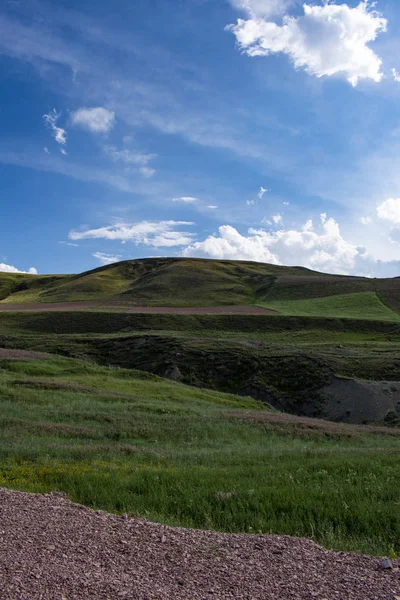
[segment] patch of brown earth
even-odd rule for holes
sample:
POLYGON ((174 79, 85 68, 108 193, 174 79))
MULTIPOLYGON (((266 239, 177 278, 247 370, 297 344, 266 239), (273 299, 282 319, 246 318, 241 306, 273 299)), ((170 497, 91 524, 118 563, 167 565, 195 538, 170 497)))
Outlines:
POLYGON ((395 561, 392 569, 383 569, 378 558, 325 550, 309 540, 281 536, 220 534, 215 532, 166 527, 141 520, 94 511, 70 502, 61 494, 36 495, 0 489, 0 600, 112 600, 122 598, 129 600, 312 600, 396 600, 400 595, 400 561, 395 561))
POLYGON ((15 349, 0 348, 0 360, 8 360, 23 361, 53 358, 51 354, 35 351, 31 351, 15 349))
MULTIPOLYGON (((99 389, 88 386, 66 382, 54 381, 36 378, 35 379, 29 378, 24 378, 22 379, 14 379, 12 382, 13 385, 24 386, 35 389, 65 391, 72 391, 80 393, 86 393, 95 395, 99 397, 118 399, 134 400, 136 398, 130 394, 118 393, 99 389)), ((47 355, 48 357, 52 355, 47 355)))
POLYGON ((253 425, 287 433, 292 431, 295 435, 303 437, 322 437, 333 438, 354 437, 368 433, 376 433, 381 435, 396 436, 400 437, 400 428, 391 428, 382 426, 366 425, 352 425, 338 422, 334 422, 306 417, 301 417, 285 413, 278 413, 263 411, 230 411, 230 416, 253 425))
POLYGON ((237 314, 241 315, 264 314, 277 314, 276 311, 254 306, 229 306, 207 307, 188 307, 184 308, 180 307, 144 307, 120 304, 101 304, 94 302, 62 302, 51 304, 30 303, 18 304, 4 304, 0 303, 0 312, 39 312, 68 311, 96 309, 105 311, 118 309, 120 312, 144 314, 148 313, 153 314, 237 314))

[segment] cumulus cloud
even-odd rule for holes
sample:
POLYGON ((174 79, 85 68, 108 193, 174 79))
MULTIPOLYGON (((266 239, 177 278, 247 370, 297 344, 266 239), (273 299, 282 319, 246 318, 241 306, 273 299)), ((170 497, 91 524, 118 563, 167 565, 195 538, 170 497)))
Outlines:
MULTIPOLYGON (((67 134, 66 130, 62 128, 57 126, 57 122, 61 114, 57 112, 56 109, 54 109, 48 113, 43 115, 44 122, 50 129, 53 137, 57 143, 61 145, 65 145, 67 140, 66 139, 67 134)), ((45 147, 45 152, 49 153, 45 147)))
POLYGON ((71 113, 71 121, 73 125, 81 127, 95 133, 101 133, 105 134, 112 130, 115 123, 115 113, 103 107, 85 108, 83 107, 74 112, 71 113))
POLYGON ((183 246, 193 243, 194 238, 194 234, 189 232, 180 230, 181 227, 195 225, 191 222, 179 221, 168 220, 170 221, 144 221, 137 223, 126 223, 120 222, 116 224, 91 230, 74 230, 69 233, 69 239, 73 240, 92 239, 103 239, 119 241, 123 243, 129 241, 138 244, 154 247, 166 247, 183 246))
POLYGON ((383 220, 387 220, 393 222, 391 223, 400 224, 400 198, 391 198, 384 201, 377 206, 377 213, 379 218, 383 220))
POLYGON ((93 257, 94 257, 100 261, 102 265, 107 265, 118 262, 121 258, 121 256, 119 255, 111 255, 106 253, 100 252, 97 252, 93 253, 93 257))
POLYGON ((382 32, 386 31, 387 21, 365 0, 353 8, 345 4, 338 5, 325 2, 321 5, 303 4, 304 14, 298 17, 284 16, 282 26, 267 20, 264 15, 249 11, 250 19, 238 19, 237 23, 226 27, 235 35, 239 48, 251 57, 282 53, 287 54, 296 68, 302 68, 308 73, 317 77, 337 75, 343 75, 353 86, 357 85, 359 79, 370 79, 378 83, 382 78, 381 60, 368 45, 382 32))
POLYGON ((19 273, 36 275, 38 273, 37 272, 36 268, 32 267, 31 267, 26 271, 20 270, 13 266, 5 264, 6 263, 0 263, 0 272, 13 273, 19 273))
MULTIPOLYGON (((275 264, 296 265, 307 267, 319 271, 346 274, 353 273, 374 275, 378 264, 366 252, 365 248, 356 246, 342 237, 338 223, 333 218, 329 218, 323 213, 317 230, 313 227, 312 220, 308 221, 300 230, 293 229, 269 232, 265 230, 248 229, 247 235, 242 235, 234 228, 228 225, 220 226, 218 235, 211 235, 203 241, 196 242, 183 250, 183 256, 203 256, 217 259, 234 259, 251 260, 275 264)), ((396 267, 400 275, 400 262, 396 267)), ((393 265, 393 271, 397 270, 395 265, 393 265)))

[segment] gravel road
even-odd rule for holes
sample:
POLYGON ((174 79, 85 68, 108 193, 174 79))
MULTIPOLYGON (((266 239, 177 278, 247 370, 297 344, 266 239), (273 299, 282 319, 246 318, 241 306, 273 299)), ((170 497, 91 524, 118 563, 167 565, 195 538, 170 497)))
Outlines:
POLYGON ((392 569, 384 570, 380 565, 380 559, 360 555, 326 551, 309 540, 279 536, 222 534, 161 526, 143 520, 93 511, 71 502, 61 494, 36 495, 0 489, 0 600, 112 600, 116 599, 139 600, 394 600, 400 599, 400 562, 395 562, 392 569))

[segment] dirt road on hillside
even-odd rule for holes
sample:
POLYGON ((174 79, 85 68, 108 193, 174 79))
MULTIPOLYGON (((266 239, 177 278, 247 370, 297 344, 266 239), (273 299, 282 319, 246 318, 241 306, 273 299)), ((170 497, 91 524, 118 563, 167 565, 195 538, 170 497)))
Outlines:
POLYGON ((383 570, 378 559, 360 555, 326 551, 309 540, 282 536, 218 534, 214 532, 165 527, 139 519, 112 515, 73 504, 60 494, 36 495, 0 489, 0 600, 104 600, 108 599, 145 600, 375 600, 395 600, 400 597, 399 561, 394 561, 392 569, 383 570))
POLYGON ((101 304, 97 302, 65 302, 63 303, 36 303, 4 304, 0 303, 0 312, 31 312, 93 310, 105 311, 110 310, 117 310, 125 313, 176 314, 236 314, 240 315, 269 314, 276 314, 276 312, 268 309, 254 306, 229 306, 207 307, 144 307, 107 303, 101 304))

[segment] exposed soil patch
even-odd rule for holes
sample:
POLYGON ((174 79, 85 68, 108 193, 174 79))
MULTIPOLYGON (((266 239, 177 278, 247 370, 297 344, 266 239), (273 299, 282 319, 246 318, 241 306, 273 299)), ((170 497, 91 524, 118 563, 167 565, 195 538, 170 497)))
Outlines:
POLYGON ((360 423, 383 422, 394 425, 400 425, 400 381, 369 381, 358 379, 346 379, 334 377, 331 383, 323 391, 324 404, 322 417, 329 415, 330 419, 347 423, 360 423))
POLYGON ((166 527, 141 520, 92 511, 82 506, 70 502, 61 494, 36 495, 0 489, 0 600, 92 600, 124 598, 128 600, 201 600, 211 598, 221 600, 302 600, 339 598, 343 600, 395 600, 400 593, 399 561, 394 561, 392 569, 381 569, 379 559, 360 555, 326 551, 309 540, 282 536, 238 535, 166 527))
POLYGON ((286 434, 291 431, 297 436, 304 437, 321 437, 332 438, 355 437, 369 433, 373 433, 381 435, 387 435, 400 437, 400 429, 382 426, 366 425, 351 425, 343 423, 305 417, 299 417, 295 415, 260 411, 231 411, 232 418, 241 420, 250 424, 263 427, 277 431, 281 431, 286 434))
POLYGON ((61 302, 59 303, 34 303, 6 304, 0 303, 0 312, 26 312, 69 311, 94 309, 103 310, 113 310, 117 309, 123 312, 129 313, 170 314, 236 314, 240 315, 265 314, 277 314, 276 311, 254 306, 228 306, 206 307, 145 307, 114 303, 101 304, 97 302, 61 302))
POLYGON ((0 348, 0 360, 10 360, 23 361, 54 358, 49 354, 43 352, 33 351, 14 349, 0 348))

